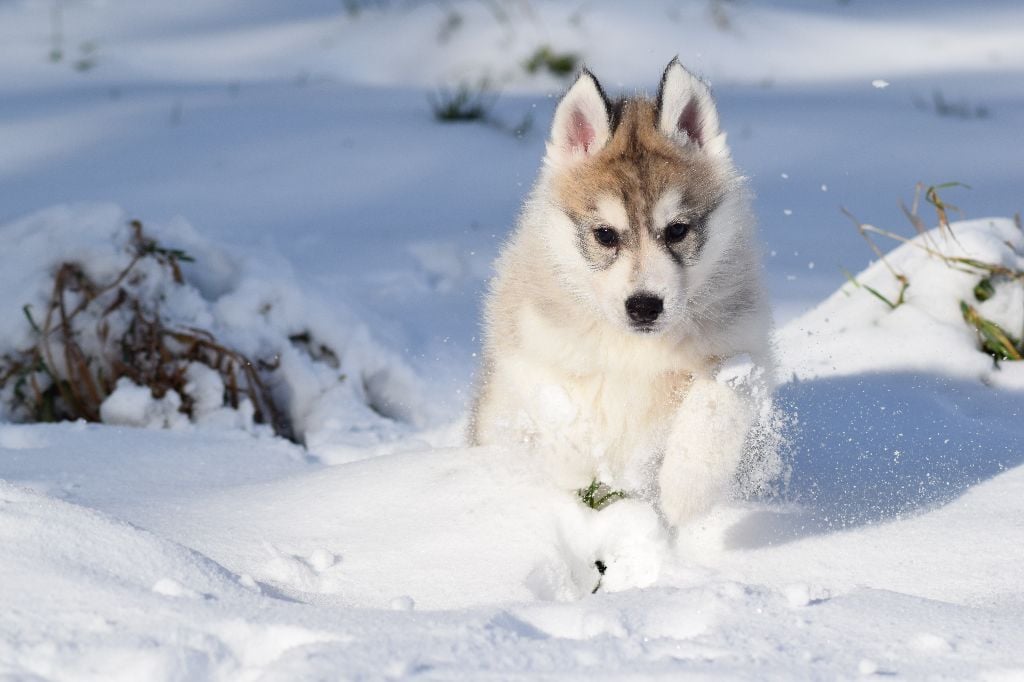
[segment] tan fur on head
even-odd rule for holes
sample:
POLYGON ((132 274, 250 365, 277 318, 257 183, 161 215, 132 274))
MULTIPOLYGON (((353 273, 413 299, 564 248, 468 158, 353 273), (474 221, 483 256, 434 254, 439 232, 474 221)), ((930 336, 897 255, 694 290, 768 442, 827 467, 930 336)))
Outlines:
POLYGON ((670 191, 675 198, 669 218, 697 224, 712 210, 720 199, 721 185, 713 163, 698 151, 677 145, 657 129, 657 112, 653 101, 642 98, 630 98, 616 103, 617 125, 608 143, 586 160, 568 167, 559 167, 552 171, 551 186, 560 204, 577 223, 592 227, 602 224, 599 201, 610 196, 624 207, 628 224, 621 227, 625 240, 634 246, 649 238, 657 240, 666 225, 665 219, 657 220, 654 211, 659 201, 670 191))

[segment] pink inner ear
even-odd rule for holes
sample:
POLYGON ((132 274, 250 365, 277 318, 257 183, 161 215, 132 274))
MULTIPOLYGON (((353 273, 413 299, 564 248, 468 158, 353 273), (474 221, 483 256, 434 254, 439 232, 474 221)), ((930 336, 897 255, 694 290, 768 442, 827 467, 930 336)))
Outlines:
POLYGON ((590 149, 594 142, 596 136, 594 128, 579 109, 574 109, 570 117, 569 128, 567 139, 568 145, 570 149, 580 149, 584 154, 588 154, 590 149))
POLYGON ((686 105, 681 113, 677 123, 678 129, 687 133, 688 137, 695 142, 699 146, 703 146, 704 142, 701 125, 699 108, 695 100, 691 99, 686 105))

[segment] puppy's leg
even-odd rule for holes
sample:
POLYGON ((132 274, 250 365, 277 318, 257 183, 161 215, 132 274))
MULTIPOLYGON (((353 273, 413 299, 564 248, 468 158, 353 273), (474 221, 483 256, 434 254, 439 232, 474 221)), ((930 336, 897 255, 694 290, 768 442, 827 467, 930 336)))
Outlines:
POLYGON ((707 510, 725 496, 739 464, 745 439, 753 420, 753 410, 748 400, 730 386, 711 379, 696 379, 679 406, 670 429, 663 462, 658 476, 662 509, 669 523, 677 525, 707 510))

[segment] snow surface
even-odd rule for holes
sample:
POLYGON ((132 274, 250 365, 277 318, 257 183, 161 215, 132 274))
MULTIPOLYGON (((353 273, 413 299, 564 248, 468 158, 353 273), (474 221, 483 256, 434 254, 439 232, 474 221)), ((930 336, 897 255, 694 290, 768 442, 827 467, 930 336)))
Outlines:
MULTIPOLYGON (((192 422, 128 383, 106 399, 103 424, 0 425, 0 677, 20 680, 680 678, 799 679, 1024 679, 1024 366, 991 363, 959 315, 977 280, 906 244, 886 258, 911 280, 906 303, 894 311, 844 279, 840 266, 890 297, 898 290, 889 270, 872 256, 838 206, 890 230, 904 223, 898 205, 916 182, 966 181, 974 188, 943 193, 971 214, 1013 215, 1024 177, 1015 140, 1024 123, 1024 10, 1009 1, 975 7, 936 3, 721 3, 728 25, 706 3, 383 3, 351 15, 328 0, 148 3, 0 1, 0 244, 0 353, 25 346, 30 334, 21 307, 44 308, 55 263, 81 258, 100 280, 124 267, 128 218, 140 218, 154 236, 197 257, 180 288, 149 272, 171 315, 211 330, 249 354, 282 352, 280 391, 307 447, 291 444, 218 402, 219 378, 194 365, 187 390, 198 407, 192 422), (526 452, 460 446, 465 403, 475 365, 478 302, 493 257, 537 168, 558 80, 525 76, 518 64, 542 43, 580 51, 611 90, 651 87, 672 53, 712 79, 735 156, 758 192, 769 284, 778 316, 779 404, 786 417, 788 475, 774 496, 725 501, 710 514, 673 534, 641 501, 623 500, 596 513, 541 478, 526 452), (443 126, 431 120, 425 94, 434 87, 486 74, 503 88, 494 115, 508 127, 532 112, 536 124, 519 139, 494 125, 443 126), (338 368, 287 342, 302 330, 338 351, 338 368), (51 10, 61 6, 64 59, 49 62, 51 10), (967 116, 937 114, 935 91, 967 116)), ((934 231, 926 238, 947 253, 1024 267, 1024 237, 1008 218, 956 222, 953 239, 934 231)), ((1007 285, 978 308, 1018 336, 1024 331, 1024 290, 1007 285)))

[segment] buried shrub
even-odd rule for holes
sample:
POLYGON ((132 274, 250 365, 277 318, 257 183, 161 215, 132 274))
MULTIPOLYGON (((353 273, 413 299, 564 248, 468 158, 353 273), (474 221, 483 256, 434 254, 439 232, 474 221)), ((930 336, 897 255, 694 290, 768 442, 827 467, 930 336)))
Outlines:
POLYGON ((218 340, 210 331, 171 322, 161 311, 164 294, 159 285, 162 280, 172 287, 185 287, 180 264, 192 260, 184 251, 165 248, 145 235, 141 223, 133 220, 128 264, 109 282, 97 282, 82 263, 67 261, 56 267, 50 298, 39 315, 26 305, 23 312, 32 331, 32 346, 0 356, 0 390, 9 404, 11 416, 28 421, 102 420, 104 401, 127 382, 148 389, 150 396, 191 418, 201 396, 195 385, 213 380, 214 391, 222 385, 222 405, 247 408, 256 422, 269 424, 278 435, 294 440, 294 431, 260 374, 275 370, 276 364, 253 360, 218 340))

